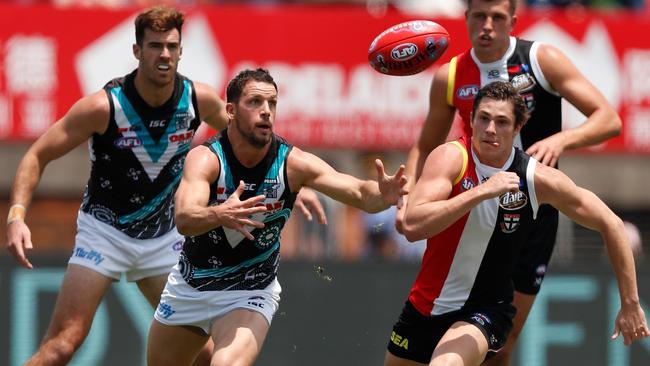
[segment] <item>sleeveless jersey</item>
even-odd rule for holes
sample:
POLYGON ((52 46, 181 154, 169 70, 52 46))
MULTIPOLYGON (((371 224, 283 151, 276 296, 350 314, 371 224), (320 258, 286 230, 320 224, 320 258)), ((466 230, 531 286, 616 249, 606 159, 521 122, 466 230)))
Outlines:
POLYGON ((526 238, 532 226, 538 207, 534 184, 534 176, 536 161, 520 150, 514 148, 508 160, 501 169, 482 165, 473 153, 469 139, 462 138, 450 143, 457 145, 463 154, 463 168, 454 182, 450 196, 451 198, 473 188, 498 172, 505 170, 517 173, 520 178, 520 191, 514 194, 509 192, 499 197, 482 201, 461 218, 440 233, 428 239, 427 246, 420 271, 410 292, 409 300, 422 315, 438 315, 457 310, 512 301, 513 287, 511 277, 519 250, 526 244, 526 238))
POLYGON ((447 101, 449 105, 456 107, 463 122, 463 132, 465 136, 471 136, 471 129, 469 124, 474 98, 481 87, 495 81, 510 81, 525 101, 531 116, 520 132, 520 136, 516 140, 515 145, 526 150, 536 142, 561 131, 562 126, 561 111, 561 96, 553 89, 545 78, 537 60, 538 43, 510 37, 510 45, 504 56, 500 60, 485 64, 480 62, 476 57, 473 48, 455 57, 450 61, 449 68, 447 91, 447 101))
POLYGON ((218 205, 225 201, 236 189, 240 180, 245 182, 246 188, 240 199, 244 200, 254 196, 263 194, 267 198, 261 203, 267 207, 266 212, 253 215, 253 219, 265 223, 265 228, 255 228, 251 232, 255 239, 251 241, 235 230, 221 226, 200 235, 186 237, 179 264, 181 273, 188 284, 200 291, 235 290, 249 290, 266 288, 275 278, 279 261, 280 237, 281 230, 289 218, 297 193, 291 192, 288 183, 286 161, 293 146, 274 134, 268 153, 258 165, 252 168, 246 168, 236 159, 227 136, 227 130, 224 131, 204 143, 218 157, 221 169, 218 177, 210 186, 209 205, 218 205))
POLYGON ((160 107, 150 107, 139 95, 133 83, 137 70, 124 77, 115 79, 103 86, 110 104, 110 118, 107 130, 102 134, 94 134, 89 142, 89 147, 92 165, 90 177, 85 191, 81 209, 103 222, 112 226, 133 238, 142 239, 159 237, 173 228, 173 195, 180 181, 183 165, 193 136, 200 124, 197 102, 193 82, 179 74, 176 75, 172 97, 160 107))

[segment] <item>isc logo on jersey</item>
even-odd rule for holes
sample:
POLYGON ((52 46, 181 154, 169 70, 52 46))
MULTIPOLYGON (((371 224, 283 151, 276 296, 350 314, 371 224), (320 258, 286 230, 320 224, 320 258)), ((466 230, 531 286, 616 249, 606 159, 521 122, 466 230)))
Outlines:
POLYGON ((411 43, 406 43, 398 45, 391 50, 391 58, 396 61, 405 61, 410 59, 416 56, 418 52, 418 48, 415 44, 411 43))
POLYGON ((515 192, 507 192, 499 197, 499 206, 505 210, 516 210, 523 207, 527 204, 527 197, 524 192, 520 191, 515 192))

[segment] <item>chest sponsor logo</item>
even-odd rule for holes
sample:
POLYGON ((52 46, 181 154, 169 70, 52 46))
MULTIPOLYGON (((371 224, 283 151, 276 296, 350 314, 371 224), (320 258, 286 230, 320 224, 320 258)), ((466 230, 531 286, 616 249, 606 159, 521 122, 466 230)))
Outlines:
POLYGON ((502 232, 506 233, 507 234, 512 233, 516 231, 520 223, 520 214, 513 214, 505 213, 503 219, 503 220, 500 225, 502 232))
POLYGON ((130 149, 138 147, 142 145, 142 140, 138 137, 133 136, 131 137, 125 137, 119 138, 114 141, 114 145, 119 149, 130 149))
POLYGON ((512 78, 510 82, 515 88, 515 89, 521 93, 531 90, 536 84, 534 79, 528 72, 523 74, 517 75, 512 78))
POLYGON ((519 209, 523 207, 527 204, 527 197, 524 192, 520 191, 515 192, 507 192, 499 197, 499 206, 505 210, 511 211, 519 209))
POLYGON ((195 131, 191 130, 186 132, 170 135, 169 136, 169 142, 174 143, 184 144, 185 143, 189 143, 192 139, 194 135, 194 132, 195 131))
POLYGON ((490 79, 496 79, 500 78, 500 71, 496 69, 492 69, 494 70, 489 70, 487 74, 487 78, 490 79))
POLYGON ((472 177, 466 177, 462 180, 461 185, 462 190, 466 191, 472 189, 475 185, 474 181, 470 178, 472 177))
POLYGON ((462 100, 469 100, 473 99, 476 94, 478 93, 479 89, 478 85, 474 84, 469 84, 471 85, 464 85, 458 88, 456 92, 457 97, 462 100))
POLYGON ((398 45, 391 50, 391 58, 396 61, 405 61, 410 59, 416 56, 418 52, 418 48, 415 44, 411 43, 406 43, 398 45))

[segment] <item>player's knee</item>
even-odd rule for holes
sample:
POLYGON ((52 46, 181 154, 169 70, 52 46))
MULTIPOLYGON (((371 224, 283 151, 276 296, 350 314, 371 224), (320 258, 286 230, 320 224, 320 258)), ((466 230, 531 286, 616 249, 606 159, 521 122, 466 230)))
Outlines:
POLYGON ((458 354, 452 353, 446 353, 444 354, 438 355, 434 358, 430 364, 430 366, 450 366, 463 365, 464 363, 462 359, 458 354))
POLYGON ((245 366, 253 364, 253 360, 248 360, 248 357, 240 354, 236 354, 233 352, 222 352, 225 350, 221 350, 221 351, 214 354, 211 359, 210 366, 245 366))

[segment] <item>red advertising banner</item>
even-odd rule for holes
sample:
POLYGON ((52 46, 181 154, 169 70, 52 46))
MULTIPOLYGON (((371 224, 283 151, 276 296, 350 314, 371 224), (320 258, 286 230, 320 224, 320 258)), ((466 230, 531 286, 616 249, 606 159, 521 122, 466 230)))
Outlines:
MULTIPOLYGON (((447 52, 437 64, 421 74, 406 77, 384 76, 374 71, 367 63, 368 46, 374 37, 389 26, 415 18, 392 11, 376 18, 360 6, 277 6, 215 5, 186 9, 187 19, 183 34, 183 57, 179 69, 185 75, 223 90, 229 79, 243 67, 267 67, 277 80, 280 90, 276 131, 298 146, 381 150, 409 148, 417 139, 420 126, 427 112, 430 81, 435 68, 469 46, 463 19, 434 19, 450 32, 451 42, 447 52)), ((138 65, 130 50, 134 37, 133 19, 139 9, 108 10, 102 9, 58 9, 46 6, 24 6, 0 5, 0 107, 0 141, 31 140, 39 136, 79 98, 101 88, 108 80, 127 73, 138 65)), ((650 153, 650 66, 650 38, 642 36, 650 29, 650 19, 629 13, 601 14, 595 12, 570 17, 563 13, 521 14, 515 30, 517 35, 551 43, 561 49, 602 92, 618 110, 624 122, 623 134, 590 151, 620 153, 650 153)), ((585 119, 576 111, 566 107, 564 125, 573 127, 585 119)))

